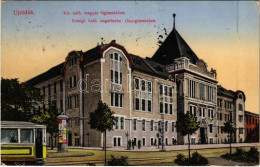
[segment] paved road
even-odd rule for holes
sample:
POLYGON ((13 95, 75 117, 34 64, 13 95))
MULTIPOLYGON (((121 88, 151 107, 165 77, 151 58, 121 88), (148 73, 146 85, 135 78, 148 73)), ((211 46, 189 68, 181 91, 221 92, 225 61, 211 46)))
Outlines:
MULTIPOLYGON (((161 145, 159 149, 155 146, 151 146, 153 147, 141 147, 141 149, 138 149, 136 146, 134 149, 128 150, 126 148, 120 147, 107 148, 107 150, 112 151, 146 151, 148 152, 153 151, 157 151, 161 150, 161 145)), ((229 144, 206 144, 202 145, 191 145, 191 149, 198 149, 215 148, 224 148, 229 147, 229 144)), ((182 150, 186 150, 188 149, 188 145, 178 145, 174 146, 165 146, 165 150, 167 151, 182 150)), ((258 147, 260 146, 260 143, 233 143, 232 145, 233 149, 235 147, 243 147, 247 146, 249 147, 253 146, 258 147)), ((70 148, 77 148, 93 150, 102 150, 102 148, 98 147, 67 147, 70 148)))

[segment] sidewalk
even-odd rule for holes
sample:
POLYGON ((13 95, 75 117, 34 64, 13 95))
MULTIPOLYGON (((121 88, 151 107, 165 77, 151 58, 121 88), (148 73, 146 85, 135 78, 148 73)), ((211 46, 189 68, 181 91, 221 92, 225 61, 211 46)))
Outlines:
MULTIPOLYGON (((135 146, 135 149, 128 150, 124 147, 119 147, 107 148, 108 151, 122 151, 141 152, 149 152, 160 151, 161 149, 161 145, 159 149, 158 150, 158 146, 145 147, 141 147, 141 149, 137 149, 139 148, 135 146)), ((191 149, 200 149, 217 148, 229 148, 230 145, 228 144, 205 144, 201 145, 191 145, 191 149)), ((168 151, 173 151, 186 150, 188 149, 188 145, 177 145, 173 146, 165 146, 165 150, 168 151)), ((232 148, 239 147, 259 147, 260 145, 260 143, 232 143, 232 148)), ((67 148, 76 149, 80 149, 97 150, 104 150, 100 147, 69 147, 67 148)))

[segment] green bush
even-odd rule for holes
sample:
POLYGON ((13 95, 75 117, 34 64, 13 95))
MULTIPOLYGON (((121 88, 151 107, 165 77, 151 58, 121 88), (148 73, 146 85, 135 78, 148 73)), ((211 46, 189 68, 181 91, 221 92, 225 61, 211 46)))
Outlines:
POLYGON ((177 154, 177 156, 175 160, 174 161, 176 164, 184 166, 203 166, 208 164, 208 160, 203 156, 197 152, 194 152, 191 157, 190 159, 186 158, 183 154, 177 154))
POLYGON ((255 162, 259 163, 259 153, 257 148, 253 147, 252 146, 248 152, 241 148, 237 148, 235 154, 234 152, 231 156, 229 155, 231 154, 227 153, 221 156, 222 158, 226 159, 230 159, 234 161, 246 162, 250 162, 255 163, 255 162))
POLYGON ((108 166, 128 166, 128 157, 126 156, 122 156, 119 158, 117 158, 112 155, 111 156, 111 160, 108 161, 108 166))
POLYGON ((259 152, 257 148, 253 147, 251 147, 249 151, 247 153, 247 160, 250 162, 258 162, 259 164, 259 152))

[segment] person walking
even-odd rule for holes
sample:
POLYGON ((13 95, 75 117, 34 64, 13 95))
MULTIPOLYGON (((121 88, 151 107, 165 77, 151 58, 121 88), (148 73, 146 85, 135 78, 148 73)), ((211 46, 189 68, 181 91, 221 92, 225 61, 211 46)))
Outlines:
POLYGON ((142 148, 141 147, 141 142, 142 141, 138 140, 138 149, 142 148))

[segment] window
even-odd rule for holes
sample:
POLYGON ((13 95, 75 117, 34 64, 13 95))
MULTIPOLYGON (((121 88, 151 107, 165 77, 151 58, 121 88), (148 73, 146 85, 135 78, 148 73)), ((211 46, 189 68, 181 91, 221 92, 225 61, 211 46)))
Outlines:
POLYGON ((210 108, 209 110, 208 108, 208 116, 209 118, 213 119, 214 115, 214 109, 210 108))
POLYGON ((217 106, 221 108, 222 108, 222 99, 217 99, 217 106))
POLYGON ((194 138, 191 138, 191 143, 193 146, 196 142, 196 138, 192 137, 194 138))
POLYGON ((143 118, 142 123, 142 131, 145 131, 145 120, 143 118))
POLYGON ((1 129, 1 143, 18 143, 18 129, 1 129))
POLYGON ((168 130, 168 121, 166 121, 165 124, 165 132, 169 131, 168 130))
POLYGON ((136 129, 137 125, 137 119, 134 119, 133 122, 133 130, 137 130, 137 127, 136 129))
POLYGON ((168 145, 168 138, 165 138, 165 144, 168 145))
POLYGON ((159 84, 159 92, 160 90, 159 101, 160 105, 159 106, 159 110, 161 114, 173 114, 173 91, 172 93, 173 88, 170 86, 165 85, 161 84, 159 84))
POLYGON ((207 93, 208 97, 208 101, 213 102, 213 87, 209 86, 208 87, 208 95, 207 93))
POLYGON ((213 125, 211 123, 209 126, 209 133, 213 133, 213 125))
POLYGON ((175 124, 175 122, 172 122, 172 132, 174 132, 175 124))
POLYGON ((124 117, 121 117, 120 120, 121 129, 124 129, 124 117))
POLYGON ((205 85, 204 84, 200 84, 200 100, 205 100, 205 85))
POLYGON ((74 100, 75 109, 76 108, 80 107, 79 106, 78 103, 79 105, 78 100, 78 96, 76 94, 74 97, 75 102, 74 100))
POLYGON ((239 98, 240 99, 242 99, 242 95, 240 93, 239 98))
POLYGON ((163 94, 163 85, 159 85, 160 96, 161 95, 163 94))
POLYGON ((194 98, 195 98, 196 86, 196 82, 191 80, 189 80, 189 97, 194 98))
POLYGON ((243 115, 239 115, 239 122, 242 122, 243 120, 243 115))
POLYGON ((151 112, 152 108, 151 110, 151 100, 148 100, 148 112, 151 112))
POLYGON ((158 124, 158 130, 160 133, 161 129, 161 121, 159 121, 158 124))
POLYGON ((70 88, 72 88, 72 77, 69 77, 70 84, 70 88))
POLYGON ((176 142, 175 138, 172 138, 172 145, 175 145, 176 143, 176 142))
POLYGON ((231 110, 232 108, 232 102, 226 101, 225 102, 225 108, 231 110))
POLYGON ((73 84, 74 82, 73 87, 76 87, 77 81, 76 80, 76 76, 74 74, 73 79, 74 79, 73 84))
POLYGON ((151 144, 150 142, 151 146, 154 145, 153 138, 151 138, 151 144))
POLYGON ((199 113, 201 117, 205 117, 205 107, 200 107, 199 109, 199 113))
POLYGON ((138 90, 139 90, 139 79, 137 78, 135 78, 135 89, 138 90))
POLYGON ((122 73, 123 69, 122 71, 122 58, 117 54, 119 53, 114 53, 110 55, 110 72, 111 82, 114 83, 118 84, 122 84, 122 78, 123 80, 122 75, 123 77, 122 73))
POLYGON ((241 104, 239 104, 239 111, 243 111, 243 105, 241 104))
POLYGON ((135 78, 135 92, 134 90, 135 96, 135 109, 137 110, 141 110, 147 112, 152 112, 152 82, 143 79, 135 78), (140 91, 139 85, 141 85, 141 89, 140 91))
POLYGON ((163 104, 164 103, 160 102, 160 113, 163 113, 163 104))
POLYGON ((56 82, 54 82, 54 94, 56 94, 56 82))
POLYGON ((172 104, 169 105, 170 109, 170 114, 173 114, 173 111, 172 104))
POLYGON ((150 130, 153 131, 153 128, 154 124, 153 126, 154 122, 152 119, 150 122, 150 130))
POLYGON ((243 134, 243 128, 239 128, 239 134, 243 134))
POLYGON ((146 144, 146 140, 147 139, 143 138, 143 146, 147 145, 146 144))
POLYGON ((142 111, 145 111, 145 99, 142 99, 142 111))
POLYGON ((220 120, 222 120, 222 113, 220 113, 220 120))
POLYGON ((211 144, 213 144, 213 138, 209 138, 210 145, 211 144))
POLYGON ((192 105, 190 105, 190 114, 194 116, 196 116, 196 106, 192 105))
POLYGON ((68 97, 68 109, 72 109, 72 98, 70 97, 68 97))
POLYGON ((121 146, 121 137, 114 137, 113 140, 113 144, 116 148, 116 146, 121 146))
POLYGON ((114 125, 116 130, 117 128, 118 130, 118 120, 119 122, 118 117, 115 117, 115 125, 114 125))
POLYGON ((138 110, 139 110, 139 99, 137 98, 135 98, 135 109, 138 110))
POLYGON ((116 107, 122 107, 123 103, 123 94, 112 92, 111 93, 111 106, 116 107))

